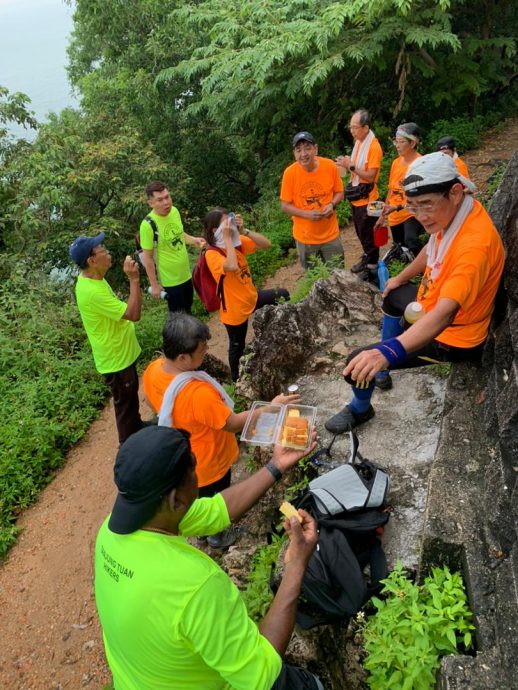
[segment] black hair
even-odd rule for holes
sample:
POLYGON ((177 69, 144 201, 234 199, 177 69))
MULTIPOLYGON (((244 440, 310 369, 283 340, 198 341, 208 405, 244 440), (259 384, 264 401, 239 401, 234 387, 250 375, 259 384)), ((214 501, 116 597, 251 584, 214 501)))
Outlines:
POLYGON ((148 183, 145 188, 145 192, 148 199, 152 197, 155 192, 161 192, 168 188, 164 182, 157 180, 155 180, 148 183))
POLYGON ((214 232, 220 225, 223 215, 226 215, 230 212, 225 208, 221 207, 217 207, 208 212, 205 216, 204 220, 203 237, 209 245, 214 245, 214 232))
POLYGON ((207 342, 211 337, 209 329, 207 325, 196 318, 183 312, 175 312, 169 317, 164 326, 162 333, 164 354, 167 359, 174 360, 181 354, 192 354, 196 349, 200 342, 207 342))

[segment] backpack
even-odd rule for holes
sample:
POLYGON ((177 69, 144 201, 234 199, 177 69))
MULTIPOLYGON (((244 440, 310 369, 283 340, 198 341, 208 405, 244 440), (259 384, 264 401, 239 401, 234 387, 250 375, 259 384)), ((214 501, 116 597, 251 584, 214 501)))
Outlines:
POLYGON ((380 542, 379 536, 390 517, 390 508, 386 503, 390 482, 387 472, 357 453, 358 441, 354 434, 350 432, 353 451, 350 461, 310 482, 307 489, 294 501, 294 505, 309 512, 317 521, 319 532, 318 546, 311 557, 303 579, 301 597, 297 614, 297 622, 302 629, 349 619, 359 611, 372 595, 379 592, 381 588, 380 581, 388 575, 386 558, 380 542), (363 570, 370 566, 370 581, 365 580, 363 570))
MULTIPOLYGON (((150 216, 146 216, 144 220, 148 222, 152 229, 153 233, 153 251, 156 252, 158 241, 158 228, 156 223, 150 216)), ((135 234, 135 238, 136 254, 138 259, 143 266, 143 251, 140 240, 140 230, 135 234)), ((156 256, 155 258, 155 266, 156 264, 156 256)))
MULTIPOLYGON (((192 280, 197 293, 201 301, 208 312, 218 311, 220 307, 226 312, 226 306, 223 285, 225 275, 222 274, 217 284, 210 270, 206 260, 206 251, 215 251, 226 257, 226 253, 222 248, 210 245, 201 251, 192 273, 192 280)), ((237 247, 235 251, 240 251, 237 247)))

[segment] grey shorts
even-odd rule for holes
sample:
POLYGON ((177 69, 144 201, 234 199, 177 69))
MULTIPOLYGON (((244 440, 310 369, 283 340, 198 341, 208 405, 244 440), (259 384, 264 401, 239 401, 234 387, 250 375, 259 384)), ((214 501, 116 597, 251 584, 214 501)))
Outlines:
POLYGON ((309 257, 316 255, 320 256, 324 262, 328 261, 334 256, 344 257, 344 253, 342 244, 339 237, 329 242, 320 244, 306 244, 296 241, 297 253, 301 264, 304 269, 307 270, 309 266, 309 257))

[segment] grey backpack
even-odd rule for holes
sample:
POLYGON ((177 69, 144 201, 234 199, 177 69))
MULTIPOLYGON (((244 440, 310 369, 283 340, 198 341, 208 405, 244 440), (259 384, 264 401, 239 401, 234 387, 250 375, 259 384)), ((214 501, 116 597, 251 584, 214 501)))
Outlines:
POLYGON ((390 478, 386 471, 374 463, 362 457, 358 450, 358 438, 350 431, 351 450, 349 462, 338 467, 318 477, 310 482, 308 489, 322 517, 369 508, 376 508, 385 504, 390 487, 390 478))

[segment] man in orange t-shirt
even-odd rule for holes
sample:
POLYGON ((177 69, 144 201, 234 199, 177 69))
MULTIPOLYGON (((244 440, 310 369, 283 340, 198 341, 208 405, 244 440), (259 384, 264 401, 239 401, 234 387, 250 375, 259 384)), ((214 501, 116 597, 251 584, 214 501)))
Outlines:
POLYGON ((282 210, 292 217, 294 237, 300 262, 304 269, 308 269, 310 256, 319 255, 326 262, 334 256, 343 256, 343 249, 339 236, 339 228, 335 210, 337 205, 343 198, 343 183, 338 173, 336 165, 332 160, 318 156, 318 148, 315 138, 307 130, 296 134, 292 141, 294 156, 296 162, 286 168, 282 178, 280 197, 282 210))
POLYGON ((485 209, 467 193, 475 190, 474 184, 460 175, 452 158, 438 151, 417 159, 409 167, 403 185, 412 213, 419 218, 430 238, 414 261, 398 275, 388 280, 383 295, 382 341, 353 352, 348 358, 344 373, 347 382, 352 385, 353 400, 325 423, 326 428, 333 433, 342 433, 370 419, 375 414, 370 402, 374 387, 376 374, 394 369, 420 366, 441 362, 476 361, 481 357, 504 265, 505 255, 501 238, 485 209), (422 316, 403 332, 401 320, 407 306, 415 301, 422 316), (423 275, 419 288, 408 282, 419 273, 423 275))
POLYGON ((351 156, 338 156, 335 163, 341 168, 345 168, 351 172, 351 181, 345 192, 346 199, 350 195, 357 196, 363 190, 363 198, 351 199, 353 221, 356 233, 362 245, 363 255, 357 263, 352 266, 351 272, 361 275, 363 279, 377 278, 377 271, 379 255, 379 248, 374 245, 374 228, 377 219, 367 214, 367 204, 379 199, 377 183, 379 176, 383 152, 379 143, 370 128, 370 116, 368 111, 362 109, 356 111, 351 118, 349 129, 354 139, 355 143, 351 156))
POLYGON ((438 140, 436 146, 436 151, 441 151, 452 157, 459 172, 465 178, 469 179, 469 175, 467 165, 458 155, 454 138, 450 136, 445 136, 438 140))
MULTIPOLYGON (((215 380, 211 384, 209 375, 203 374, 204 379, 194 378, 207 352, 210 335, 208 326, 192 316, 179 311, 171 316, 162 330, 164 355, 150 363, 143 375, 144 390, 151 407, 159 414, 164 396, 171 382, 179 375, 192 371, 193 377, 177 393, 172 406, 171 424, 174 428, 183 429, 189 432, 192 451, 196 458, 196 472, 198 479, 200 497, 212 497, 231 485, 231 467, 238 457, 239 452, 235 434, 243 430, 249 411, 234 414, 230 399, 226 401, 218 389, 219 385, 215 380)), ((235 540, 236 534, 232 531, 208 537, 209 544, 214 548, 226 548, 235 540)), ((300 397, 279 395, 272 401, 281 404, 297 401, 300 397)))

